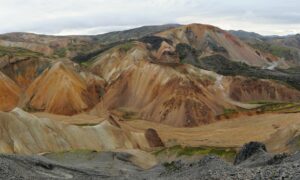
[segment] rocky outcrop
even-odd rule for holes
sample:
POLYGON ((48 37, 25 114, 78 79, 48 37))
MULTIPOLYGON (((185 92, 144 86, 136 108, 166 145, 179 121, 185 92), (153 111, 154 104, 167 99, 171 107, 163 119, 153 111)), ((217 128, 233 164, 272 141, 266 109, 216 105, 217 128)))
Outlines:
POLYGON ((289 155, 285 153, 276 154, 268 153, 265 144, 258 142, 250 142, 246 144, 245 144, 236 156, 234 163, 234 165, 238 165, 241 167, 253 168, 254 167, 261 167, 271 165, 275 165, 283 163, 284 160, 290 156, 291 155, 289 155))
POLYGON ((150 147, 163 147, 164 145, 156 130, 151 128, 147 129, 145 132, 145 136, 148 141, 150 147))
POLYGON ((249 158, 254 155, 258 153, 268 152, 267 151, 266 147, 263 143, 257 142, 248 142, 250 143, 245 144, 236 156, 234 163, 236 165, 237 165, 241 163, 249 158))

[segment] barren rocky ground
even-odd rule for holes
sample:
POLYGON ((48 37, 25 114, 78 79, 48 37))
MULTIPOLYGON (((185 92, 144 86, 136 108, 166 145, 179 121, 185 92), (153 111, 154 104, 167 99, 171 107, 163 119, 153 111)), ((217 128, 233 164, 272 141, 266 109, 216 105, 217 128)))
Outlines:
POLYGON ((130 154, 126 153, 106 152, 98 153, 94 152, 88 153, 78 153, 78 152, 59 154, 52 153, 45 156, 35 156, 3 155, 0 156, 0 178, 3 179, 91 179, 168 179, 258 179, 300 179, 300 151, 290 155, 286 154, 271 154, 267 152, 263 143, 252 142, 245 145, 241 150, 237 156, 234 164, 225 161, 215 156, 206 156, 198 161, 188 162, 178 160, 178 161, 167 162, 159 164, 147 170, 142 169, 133 164, 130 160, 130 154))

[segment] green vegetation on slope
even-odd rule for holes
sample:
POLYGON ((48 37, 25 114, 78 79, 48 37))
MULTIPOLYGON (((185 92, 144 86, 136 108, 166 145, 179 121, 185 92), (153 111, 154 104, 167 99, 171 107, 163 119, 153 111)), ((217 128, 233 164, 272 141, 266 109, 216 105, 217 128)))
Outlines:
POLYGON ((104 34, 98 35, 95 38, 96 40, 102 44, 109 44, 119 42, 121 41, 136 40, 146 36, 150 36, 156 33, 167 30, 173 28, 180 26, 177 24, 166 24, 168 25, 149 26, 145 26, 128 30, 122 31, 112 32, 104 34))
POLYGON ((272 70, 262 69, 258 67, 253 67, 241 62, 237 62, 231 61, 224 57, 225 56, 217 55, 212 55, 212 56, 201 58, 203 59, 198 60, 198 63, 194 65, 200 68, 216 72, 216 73, 229 76, 237 76, 237 75, 256 78, 261 79, 270 79, 279 81, 291 86, 299 90, 300 90, 300 72, 290 72, 287 70, 272 70))
POLYGON ((228 119, 229 118, 231 118, 240 113, 250 113, 254 112, 259 113, 270 113, 274 112, 287 113, 296 113, 300 112, 300 103, 279 102, 270 102, 260 101, 254 102, 256 101, 247 102, 250 104, 257 104, 261 106, 251 109, 245 109, 241 108, 235 109, 225 109, 223 110, 223 114, 218 115, 217 117, 219 118, 224 117, 228 119))
POLYGON ((125 52, 127 52, 133 48, 134 47, 134 43, 132 42, 127 42, 118 46, 120 49, 121 50, 125 52))
POLYGON ((287 60, 290 60, 294 58, 294 56, 292 50, 290 48, 282 46, 270 45, 272 44, 262 42, 262 43, 249 44, 254 48, 257 49, 263 52, 270 53, 275 56, 283 58, 287 60))
POLYGON ((8 47, 0 46, 0 57, 7 56, 12 58, 13 57, 39 57, 43 56, 43 54, 36 52, 31 51, 26 49, 15 47, 8 47))
POLYGON ((258 108, 260 111, 265 112, 269 111, 269 112, 282 110, 287 109, 288 109, 297 105, 298 104, 292 103, 269 103, 271 104, 266 104, 258 108))
POLYGON ((92 60, 96 57, 102 53, 111 49, 117 46, 121 46, 119 47, 124 49, 123 50, 126 52, 132 48, 133 46, 133 45, 132 41, 120 41, 122 42, 117 42, 105 45, 102 47, 98 49, 92 51, 86 52, 81 52, 77 55, 71 59, 75 62, 84 65, 89 65, 92 60))
POLYGON ((205 155, 214 155, 218 156, 227 160, 233 160, 236 154, 236 152, 234 149, 230 148, 226 148, 206 147, 185 147, 178 145, 175 146, 166 148, 157 151, 153 153, 154 155, 159 156, 161 155, 166 156, 174 156, 178 157, 183 156, 205 155))
POLYGON ((193 64, 196 59, 197 55, 200 54, 200 51, 198 51, 194 48, 193 48, 189 45, 185 43, 180 43, 176 45, 176 52, 178 53, 179 57, 181 63, 188 63, 193 64))
MULTIPOLYGON (((181 63, 185 63, 193 65, 197 67, 218 73, 227 76, 243 76, 261 79, 270 79, 278 81, 297 89, 300 90, 300 73, 299 68, 281 69, 270 70, 257 67, 250 66, 242 62, 238 62, 232 61, 228 59, 223 56, 218 54, 206 57, 200 59, 199 56, 202 52, 197 50, 186 44, 181 43, 176 46, 176 51, 179 56, 181 63)), ((283 52, 284 50, 278 48, 276 52, 283 52)))
POLYGON ((223 115, 227 116, 230 115, 234 114, 238 112, 238 110, 234 109, 224 109, 223 111, 223 115))
POLYGON ((65 57, 66 55, 67 49, 65 48, 57 48, 59 49, 55 49, 54 54, 55 55, 61 58, 65 57))

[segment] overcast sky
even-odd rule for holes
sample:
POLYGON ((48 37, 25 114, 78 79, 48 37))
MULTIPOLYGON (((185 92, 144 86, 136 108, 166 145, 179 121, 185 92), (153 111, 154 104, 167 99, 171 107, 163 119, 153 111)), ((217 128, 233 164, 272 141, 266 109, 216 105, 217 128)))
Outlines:
POLYGON ((122 30, 145 25, 157 25, 171 23, 178 23, 182 24, 197 23, 211 24, 227 30, 230 29, 252 31, 267 35, 280 35, 300 33, 300 0, 0 0, 0 33, 13 32, 30 32, 46 34, 64 35, 85 34, 98 34, 118 30, 122 30))

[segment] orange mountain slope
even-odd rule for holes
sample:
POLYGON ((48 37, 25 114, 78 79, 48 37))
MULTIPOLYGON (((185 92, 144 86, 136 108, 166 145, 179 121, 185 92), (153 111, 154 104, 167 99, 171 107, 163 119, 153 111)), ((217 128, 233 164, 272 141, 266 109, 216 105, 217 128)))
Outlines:
POLYGON ((81 76, 68 67, 67 67, 62 63, 59 62, 49 69, 46 69, 29 87, 26 91, 24 101, 21 103, 26 106, 26 108, 40 111, 44 111, 52 113, 60 114, 69 115, 75 114, 86 110, 94 105, 98 101, 98 97, 94 97, 89 93, 88 89, 88 85, 81 76))
POLYGON ((46 68, 50 66, 50 61, 42 59, 37 59, 29 58, 31 59, 27 59, 6 64, 1 70, 4 73, 19 85, 21 89, 25 90, 46 68))
POLYGON ((9 111, 15 107, 18 103, 21 92, 20 88, 10 79, 0 71, 0 111, 9 111))

